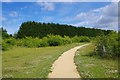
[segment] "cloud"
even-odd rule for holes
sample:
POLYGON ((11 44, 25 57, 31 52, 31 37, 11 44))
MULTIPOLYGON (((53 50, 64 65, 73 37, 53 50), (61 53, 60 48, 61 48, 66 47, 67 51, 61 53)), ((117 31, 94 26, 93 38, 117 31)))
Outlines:
POLYGON ((15 11, 12 12, 8 15, 12 17, 17 17, 18 15, 19 14, 15 11))
POLYGON ((118 15, 118 3, 114 2, 115 3, 111 3, 111 4, 97 10, 100 12, 101 11, 104 15, 108 16, 107 15, 112 17, 113 15, 113 17, 118 15))
POLYGON ((113 2, 119 2, 120 0, 110 0, 113 2))
POLYGON ((41 9, 49 11, 53 11, 55 8, 54 4, 51 2, 37 2, 37 4, 41 6, 41 9))
POLYGON ((40 2, 116 2, 120 1, 120 0, 28 0, 30 1, 26 0, 0 0, 0 2, 37 2, 35 1, 40 2))
POLYGON ((0 0, 2 2, 12 2, 12 0, 0 0))
POLYGON ((120 0, 37 0, 40 2, 118 2, 120 0))
POLYGON ((75 19, 79 20, 80 22, 73 25, 78 26, 86 26, 95 28, 106 29, 118 30, 118 3, 112 3, 104 7, 89 11, 89 12, 84 13, 80 13, 76 15, 75 19))

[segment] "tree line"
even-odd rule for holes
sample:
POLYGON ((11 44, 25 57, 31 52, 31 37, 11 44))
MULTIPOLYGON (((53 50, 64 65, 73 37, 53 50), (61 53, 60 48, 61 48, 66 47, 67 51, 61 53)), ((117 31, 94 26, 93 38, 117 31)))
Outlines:
POLYGON ((29 21, 22 23, 16 35, 17 38, 33 37, 35 37, 42 38, 49 34, 64 36, 65 36, 65 35, 70 37, 77 36, 82 36, 95 37, 102 34, 106 35, 110 33, 112 31, 110 30, 104 30, 92 28, 79 27, 75 27, 75 26, 62 24, 48 23, 44 23, 32 21, 29 21))

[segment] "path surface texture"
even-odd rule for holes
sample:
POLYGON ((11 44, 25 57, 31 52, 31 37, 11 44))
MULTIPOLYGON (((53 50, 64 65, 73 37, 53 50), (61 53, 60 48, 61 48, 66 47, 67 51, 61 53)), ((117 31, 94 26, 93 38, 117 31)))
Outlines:
POLYGON ((48 78, 80 78, 80 76, 78 72, 77 71, 76 66, 74 62, 74 56, 76 51, 80 48, 89 44, 83 44, 85 45, 78 46, 71 49, 65 52, 54 62, 52 68, 51 66, 51 71, 53 71, 49 73, 48 78))

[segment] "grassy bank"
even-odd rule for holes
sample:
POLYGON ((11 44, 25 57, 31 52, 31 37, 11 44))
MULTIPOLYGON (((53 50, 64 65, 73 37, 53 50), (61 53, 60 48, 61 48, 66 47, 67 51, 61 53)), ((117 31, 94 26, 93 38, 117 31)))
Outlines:
POLYGON ((78 71, 82 78, 117 78, 118 76, 118 62, 117 60, 107 59, 103 59, 97 56, 90 56, 89 54, 93 53, 95 46, 93 44, 89 44, 91 45, 82 48, 77 51, 74 60, 75 58, 75 62, 77 66, 78 71))
POLYGON ((81 43, 77 44, 79 43, 73 43, 75 44, 63 45, 65 46, 50 47, 34 48, 24 48, 20 47, 14 48, 8 51, 4 51, 2 57, 3 55, 3 59, 2 61, 3 65, 2 69, 3 71, 3 75, 4 79, 5 77, 10 78, 10 77, 15 78, 47 78, 49 71, 50 73, 50 68, 52 65, 52 64, 63 52, 68 50, 69 49, 78 45, 80 45, 83 43, 79 44, 81 43))

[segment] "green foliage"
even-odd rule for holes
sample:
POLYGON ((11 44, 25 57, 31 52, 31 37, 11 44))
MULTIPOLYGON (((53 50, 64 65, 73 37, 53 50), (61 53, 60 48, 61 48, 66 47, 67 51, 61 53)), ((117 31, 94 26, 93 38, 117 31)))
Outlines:
POLYGON ((6 44, 13 46, 16 44, 16 39, 12 38, 7 38, 9 39, 5 39, 6 44))
POLYGON ((117 50, 119 49, 118 46, 118 33, 114 32, 112 32, 107 36, 105 36, 103 35, 96 38, 96 54, 97 54, 103 57, 118 57, 116 56, 120 55, 119 51, 117 50))
POLYGON ((5 51, 9 49, 8 44, 7 45, 4 41, 2 44, 2 50, 5 51))
POLYGON ((73 42, 90 42, 90 38, 86 36, 81 36, 77 37, 79 36, 74 36, 72 39, 73 42))
POLYGON ((0 28, 0 38, 2 36, 3 39, 9 38, 10 36, 5 29, 2 28, 4 27, 0 28))
POLYGON ((33 47, 42 47, 41 44, 42 44, 42 40, 38 38, 26 37, 22 39, 18 39, 17 44, 15 45, 20 46, 32 48, 33 47))
POLYGON ((80 37, 80 42, 90 42, 90 41, 89 37, 83 36, 80 37))
POLYGON ((63 38, 61 36, 57 35, 53 36, 55 35, 48 35, 46 36, 48 39, 48 41, 47 41, 50 47, 51 46, 58 46, 63 44, 63 38))
POLYGON ((89 40, 89 38, 84 36, 71 38, 69 36, 65 36, 63 37, 59 35, 54 35, 51 34, 47 35, 48 36, 42 38, 42 39, 35 37, 37 38, 31 37, 26 37, 21 39, 17 39, 13 38, 3 39, 3 49, 1 50, 5 51, 3 50, 8 50, 10 45, 10 47, 12 47, 16 46, 25 47, 32 48, 37 47, 35 48, 42 47, 53 46, 57 46, 69 44, 76 42, 78 43, 81 42, 88 42, 89 40))
POLYGON ((73 42, 80 42, 80 40, 78 36, 74 36, 72 39, 73 42))
POLYGON ((78 27, 73 26, 69 25, 56 24, 52 23, 43 23, 31 21, 27 21, 29 22, 25 22, 21 24, 20 29, 19 29, 17 34, 15 34, 15 37, 20 38, 25 38, 26 36, 29 37, 37 37, 42 38, 49 34, 51 34, 63 36, 66 35, 64 36, 74 37, 75 35, 80 36, 84 36, 95 37, 101 34, 102 33, 104 33, 106 36, 109 32, 110 34, 110 30, 106 30, 108 31, 104 30, 96 29, 92 28, 78 27))
POLYGON ((49 45, 48 42, 48 38, 46 37, 44 37, 39 45, 39 47, 47 47, 49 45))
POLYGON ((28 47, 34 47, 34 43, 32 37, 25 37, 23 40, 23 46, 28 47))
POLYGON ((73 43, 72 40, 73 39, 68 36, 64 36, 63 41, 64 46, 65 44, 69 44, 73 43))
POLYGON ((12 46, 15 46, 16 44, 16 39, 12 38, 7 38, 9 39, 3 39, 2 42, 2 50, 4 51, 8 50, 12 48, 12 46))

